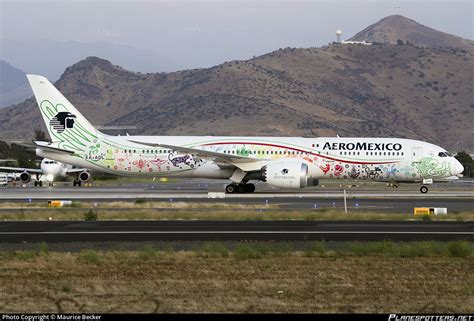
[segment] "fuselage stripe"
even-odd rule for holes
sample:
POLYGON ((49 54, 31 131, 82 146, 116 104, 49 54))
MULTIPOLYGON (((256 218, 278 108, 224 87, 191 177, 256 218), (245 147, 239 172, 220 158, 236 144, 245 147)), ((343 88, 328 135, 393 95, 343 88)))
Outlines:
POLYGON ((336 161, 355 164, 382 164, 397 163, 400 161, 385 161, 371 162, 367 162, 347 160, 343 160, 325 155, 323 155, 309 151, 297 148, 274 144, 265 143, 247 142, 217 142, 213 143, 208 143, 201 146, 224 145, 240 144, 243 145, 256 145, 273 147, 280 148, 303 152, 304 153, 309 154, 323 158, 330 159, 336 161))

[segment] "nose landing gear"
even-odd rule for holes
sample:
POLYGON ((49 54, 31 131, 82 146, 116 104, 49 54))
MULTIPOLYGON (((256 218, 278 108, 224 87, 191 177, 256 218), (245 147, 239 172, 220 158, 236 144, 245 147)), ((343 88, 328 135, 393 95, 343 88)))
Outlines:
POLYGON ((420 187, 420 192, 424 194, 426 194, 428 191, 428 187, 424 185, 420 187))

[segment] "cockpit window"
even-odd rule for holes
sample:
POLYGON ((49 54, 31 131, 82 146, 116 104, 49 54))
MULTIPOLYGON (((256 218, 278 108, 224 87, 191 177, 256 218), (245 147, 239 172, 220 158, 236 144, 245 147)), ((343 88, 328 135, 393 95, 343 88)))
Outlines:
POLYGON ((441 157, 450 157, 453 155, 448 152, 439 152, 438 156, 441 157))

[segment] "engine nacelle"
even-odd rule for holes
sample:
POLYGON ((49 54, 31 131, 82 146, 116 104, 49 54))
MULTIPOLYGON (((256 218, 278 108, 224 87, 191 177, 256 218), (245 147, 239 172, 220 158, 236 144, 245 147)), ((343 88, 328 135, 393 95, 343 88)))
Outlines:
POLYGON ((91 178, 91 174, 88 172, 86 171, 84 171, 80 173, 78 179, 82 182, 86 182, 91 178))
POLYGON ((318 185, 318 180, 313 179, 310 177, 308 177, 308 164, 301 162, 273 162, 275 163, 270 163, 262 168, 262 181, 267 182, 268 185, 285 188, 303 188, 309 186, 314 186, 318 185))
POLYGON ((19 176, 20 181, 23 183, 29 183, 31 180, 31 174, 25 171, 26 172, 22 172, 19 176))

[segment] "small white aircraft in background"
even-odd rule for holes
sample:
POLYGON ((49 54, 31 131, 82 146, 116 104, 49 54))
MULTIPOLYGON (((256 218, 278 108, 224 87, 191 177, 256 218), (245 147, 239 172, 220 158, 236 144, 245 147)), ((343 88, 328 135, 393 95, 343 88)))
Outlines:
POLYGON ((46 158, 41 161, 41 165, 39 169, 11 167, 0 167, 0 171, 5 172, 12 172, 19 173, 19 180, 23 183, 28 183, 31 181, 32 175, 35 175, 34 186, 42 186, 44 181, 48 182, 49 186, 53 186, 54 181, 66 179, 70 174, 75 174, 77 178, 73 181, 74 186, 81 186, 81 182, 87 182, 91 177, 90 172, 84 168, 73 168, 73 166, 46 158))

